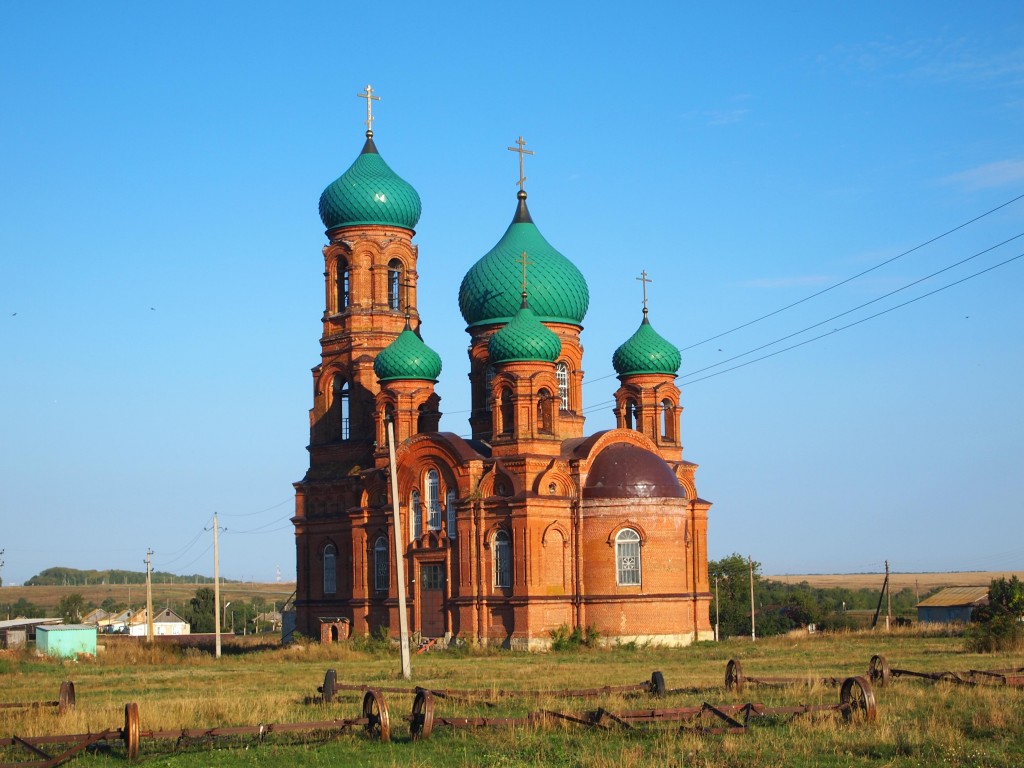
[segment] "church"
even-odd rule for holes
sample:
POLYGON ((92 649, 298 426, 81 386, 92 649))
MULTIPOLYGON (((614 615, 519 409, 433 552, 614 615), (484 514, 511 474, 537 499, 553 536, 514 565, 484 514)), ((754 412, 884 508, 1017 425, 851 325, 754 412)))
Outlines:
MULTIPOLYGON (((372 102, 378 99, 367 86, 367 139, 352 165, 323 191, 319 207, 328 243, 323 249, 325 285, 320 362, 314 367, 308 471, 294 486, 297 563, 296 622, 300 633, 327 641, 352 633, 399 632, 398 572, 404 573, 408 627, 421 638, 538 650, 548 647, 556 628, 596 630, 602 640, 679 646, 712 638, 706 544, 709 503, 696 495, 695 464, 682 460, 680 389, 674 383, 681 361, 678 349, 655 330, 647 315, 646 288, 637 330, 618 347, 611 361, 620 383, 614 395, 615 428, 589 435, 584 432, 582 329, 590 296, 581 270, 545 239, 528 209, 522 166, 525 142, 518 140, 520 181, 509 227, 463 277, 457 300, 466 325, 471 398, 468 436, 440 431, 440 398, 434 391, 443 362, 420 335, 417 296, 421 267, 414 237, 422 207, 418 192, 387 165, 374 142, 372 102), (390 450, 394 451, 397 482, 391 479, 390 450)), ((432 270, 429 254, 421 265, 424 276, 432 270)))

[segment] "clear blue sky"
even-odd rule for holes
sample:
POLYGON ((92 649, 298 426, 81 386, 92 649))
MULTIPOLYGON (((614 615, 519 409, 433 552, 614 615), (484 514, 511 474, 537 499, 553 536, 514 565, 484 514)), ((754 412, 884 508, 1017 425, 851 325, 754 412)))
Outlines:
POLYGON ((729 4, 491 3, 185 3, 167 4, 7 3, 0 12, 0 534, 4 581, 16 584, 48 566, 141 568, 148 546, 159 570, 212 573, 210 514, 222 514, 222 573, 231 578, 293 579, 292 486, 307 468, 308 416, 323 306, 321 190, 347 168, 361 148, 366 107, 355 95, 370 82, 378 93, 376 141, 385 160, 420 192, 424 208, 417 235, 424 339, 442 355, 442 428, 467 434, 467 337, 456 305, 460 276, 501 237, 514 211, 518 165, 508 148, 521 133, 536 154, 526 165, 531 212, 546 238, 583 270, 593 297, 584 332, 588 433, 611 426, 612 352, 640 323, 639 270, 650 273, 651 322, 683 349, 684 457, 699 464, 698 489, 711 502, 710 555, 751 554, 771 573, 895 570, 1021 569, 1024 565, 1022 353, 1024 258, 845 331, 841 327, 1024 253, 1024 237, 842 318, 828 319, 1024 232, 1024 199, 795 308, 693 348, 695 344, 851 277, 1024 194, 1024 7, 1020 3, 900 2, 729 4), (715 369, 707 367, 822 321, 817 329, 715 369), (822 339, 712 378, 703 377, 823 333, 822 339))

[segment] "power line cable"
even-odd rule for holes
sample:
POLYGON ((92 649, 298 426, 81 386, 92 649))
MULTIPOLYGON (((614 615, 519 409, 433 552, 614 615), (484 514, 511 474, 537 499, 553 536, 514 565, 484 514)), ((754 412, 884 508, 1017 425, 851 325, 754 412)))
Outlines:
POLYGON ((845 330, 916 302, 1017 260, 1024 257, 1024 252, 1011 258, 982 270, 973 274, 897 305, 828 332, 763 356, 685 383, 685 387, 775 356, 845 330))
POLYGON ((1024 231, 1010 238, 925 276, 904 285, 896 289, 850 309, 764 344, 708 366, 682 375, 681 378, 688 378, 708 370, 716 368, 794 337, 887 298, 950 270, 1024 236, 1024 231))
POLYGON ((980 220, 1024 198, 1024 193, 1016 197, 926 241, 870 268, 818 291, 802 299, 730 329, 680 349, 681 353, 714 340, 720 338, 792 308, 848 283, 927 246, 980 220))
POLYGON ((264 509, 255 512, 247 513, 220 513, 220 517, 247 517, 259 515, 275 509, 287 503, 292 502, 294 497, 290 496, 284 500, 264 509))

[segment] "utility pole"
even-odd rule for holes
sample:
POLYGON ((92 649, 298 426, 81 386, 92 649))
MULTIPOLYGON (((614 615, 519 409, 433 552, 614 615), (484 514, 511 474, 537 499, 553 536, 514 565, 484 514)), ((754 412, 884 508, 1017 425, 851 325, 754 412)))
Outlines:
POLYGON ((152 598, 151 579, 151 557, 153 553, 152 549, 147 549, 146 562, 147 571, 146 572, 146 610, 147 632, 147 642, 152 644, 154 637, 154 628, 152 598))
POLYGON ((716 611, 715 632, 714 636, 716 642, 719 642, 719 588, 718 584, 719 580, 719 576, 715 575, 715 603, 716 611))
POLYGON ((756 641, 755 620, 754 580, 753 575, 752 557, 748 555, 748 560, 750 579, 750 591, 751 613, 751 637, 752 641, 756 641))
POLYGON ((886 631, 889 632, 891 627, 891 617, 892 613, 891 608, 891 590, 889 564, 888 559, 885 562, 886 575, 885 580, 887 604, 886 627, 886 631))
POLYGON ((2 577, 2 568, 4 564, 3 557, 5 550, 0 548, 0 586, 4 585, 3 584, 2 577))
POLYGON ((404 563, 402 548, 402 531, 400 523, 397 469, 394 441, 394 427, 393 420, 389 419, 387 423, 387 430, 392 498, 393 502, 393 522, 395 561, 395 569, 398 593, 401 658, 401 671, 403 679, 411 679, 411 668, 408 620, 406 604, 406 589, 404 563))
POLYGON ((221 658, 221 644, 220 597, 219 568, 218 522, 217 513, 213 512, 213 519, 214 570, 214 583, 215 604, 214 608, 215 628, 215 658, 221 658))

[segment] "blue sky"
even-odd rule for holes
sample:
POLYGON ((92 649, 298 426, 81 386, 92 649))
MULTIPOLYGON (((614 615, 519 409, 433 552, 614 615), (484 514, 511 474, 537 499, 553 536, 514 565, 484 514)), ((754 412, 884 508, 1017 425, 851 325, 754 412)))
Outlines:
POLYGON ((212 573, 210 515, 222 515, 222 574, 261 581, 294 577, 291 483, 303 477, 323 299, 319 193, 352 163, 362 144, 366 106, 356 95, 369 82, 380 96, 374 128, 380 153, 421 195, 424 210, 417 232, 423 338, 442 355, 442 429, 467 434, 467 341, 456 303, 460 276, 501 237, 514 211, 518 164, 507 148, 521 134, 536 155, 526 160, 531 213, 548 240, 581 268, 591 289, 584 334, 588 433, 611 426, 612 352, 640 323, 639 271, 650 273, 651 321, 682 349, 683 437, 703 497, 711 500, 710 555, 751 554, 771 573, 896 570, 1007 570, 1024 568, 1022 352, 1024 258, 842 331, 842 327, 1024 253, 1024 236, 885 299, 886 294, 1024 232, 1024 199, 1024 179, 1024 7, 1017 3, 889 2, 756 4, 482 3, 336 3, 268 4, 6 4, 0 14, 0 536, 6 583, 17 583, 48 566, 140 568, 149 546, 158 570, 212 573), (899 256, 887 265, 765 320, 700 343, 899 256), (827 337, 714 377, 704 377, 824 333, 827 337), (823 321, 818 328, 724 365, 722 361, 823 321), (899 255, 985 213, 979 220, 904 256, 899 255))

